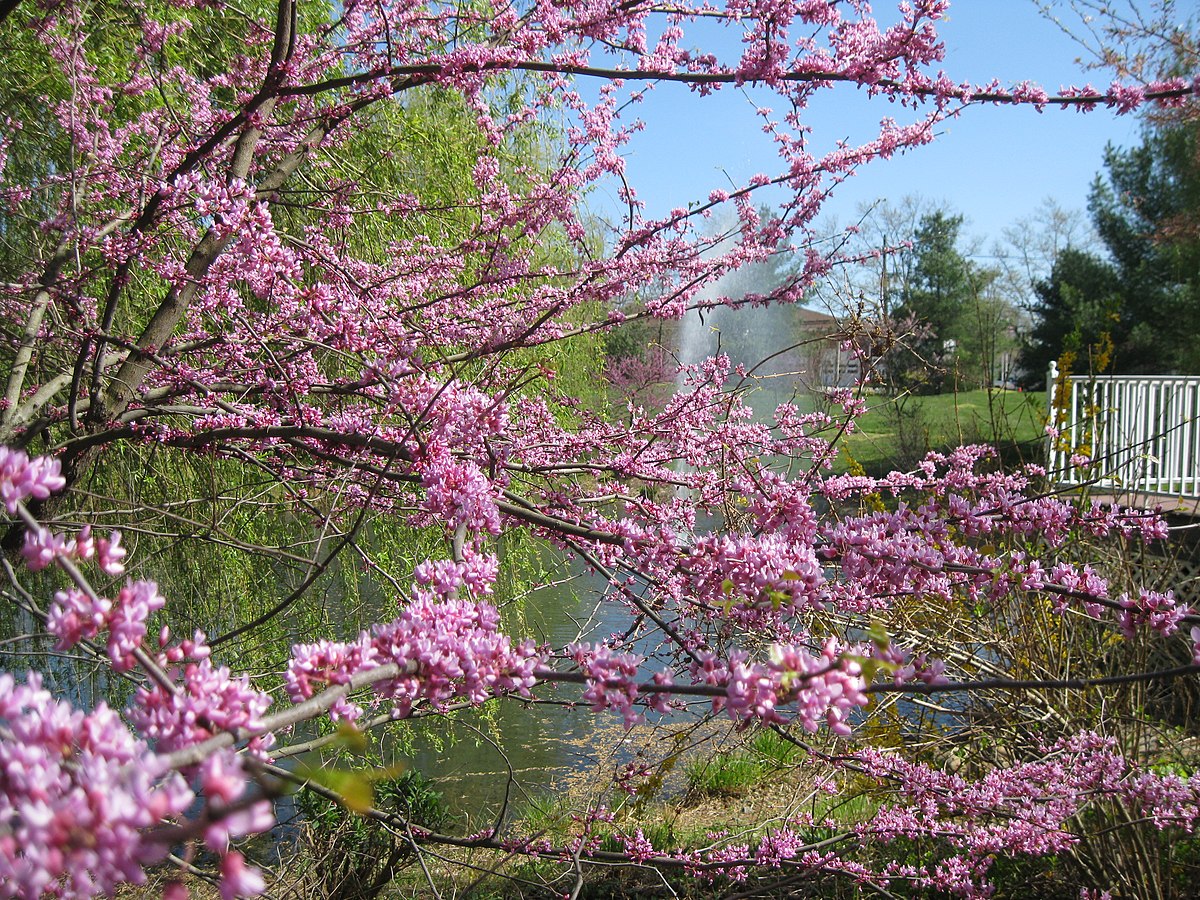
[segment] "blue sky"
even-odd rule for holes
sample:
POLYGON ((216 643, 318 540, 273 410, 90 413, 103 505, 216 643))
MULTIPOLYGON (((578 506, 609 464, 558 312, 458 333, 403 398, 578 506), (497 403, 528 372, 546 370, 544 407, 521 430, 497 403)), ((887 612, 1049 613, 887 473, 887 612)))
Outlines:
MULTIPOLYGON (((1139 140, 1139 120, 1101 109, 1085 115, 1069 110, 978 106, 944 125, 938 141, 901 157, 871 163, 840 188, 826 206, 827 213, 843 223, 853 220, 857 206, 881 197, 895 201, 914 193, 946 204, 967 217, 966 233, 989 242, 1007 226, 1032 213, 1047 196, 1066 209, 1083 209, 1107 142, 1127 147, 1139 140)), ((697 98, 679 84, 659 85, 636 111, 647 127, 626 148, 627 176, 653 216, 706 196, 712 188, 726 188, 757 173, 776 175, 780 167, 754 113, 755 105, 776 103, 726 88, 710 98, 697 98)), ((985 83, 995 77, 1005 84, 1030 78, 1051 91, 1070 84, 1106 86, 1111 78, 1106 72, 1085 72, 1076 60, 1084 50, 1037 11, 1031 0, 959 0, 939 29, 947 49, 943 67, 954 80, 985 83)), ((869 101, 851 86, 831 90, 807 115, 817 147, 831 146, 837 138, 869 138, 881 116, 902 114, 887 102, 869 101)), ((598 207, 616 203, 612 195, 595 199, 598 207)), ((722 49, 736 49, 728 36, 722 49)), ((889 3, 877 3, 881 13, 889 3)))

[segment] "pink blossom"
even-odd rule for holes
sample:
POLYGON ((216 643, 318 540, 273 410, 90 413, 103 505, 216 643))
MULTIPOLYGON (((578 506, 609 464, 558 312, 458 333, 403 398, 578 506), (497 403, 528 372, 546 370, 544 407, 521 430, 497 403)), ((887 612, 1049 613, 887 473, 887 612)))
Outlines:
POLYGON ((58 638, 56 649, 64 650, 74 646, 82 640, 91 639, 107 626, 112 608, 112 602, 99 596, 96 603, 78 588, 73 587, 56 593, 47 614, 47 630, 58 638))
POLYGON ((0 446, 0 497, 9 513, 15 513, 19 502, 31 498, 42 500, 65 486, 65 480, 61 474, 61 467, 58 460, 50 457, 37 457, 31 460, 24 452, 12 448, 0 446))
POLYGON ((97 562, 100 567, 107 575, 114 577, 124 574, 125 568, 123 562, 127 552, 120 542, 122 536, 120 531, 113 531, 107 539, 100 537, 95 538, 95 550, 97 562))
POLYGON ((265 882, 260 871, 255 867, 247 865, 241 853, 235 851, 223 855, 221 866, 221 879, 219 887, 222 900, 235 900, 235 898, 257 896, 265 890, 265 882))
POLYGON ((107 622, 109 631, 108 653, 116 671, 126 671, 135 665, 133 652, 140 647, 147 631, 147 621, 151 613, 163 607, 166 601, 158 592, 156 583, 145 581, 130 581, 120 592, 107 622))
POLYGON ((439 454, 425 466, 422 478, 426 493, 422 506, 436 516, 452 530, 459 524, 474 532, 499 534, 500 522, 492 485, 474 464, 455 460, 444 454, 439 454))
POLYGON ((1126 637, 1133 637, 1139 627, 1146 626, 1163 636, 1170 635, 1176 631, 1179 624, 1192 611, 1186 606, 1177 604, 1172 591, 1162 592, 1141 590, 1136 599, 1123 594, 1118 604, 1123 608, 1119 616, 1119 622, 1122 630, 1126 637))
POLYGON ((11 830, 6 839, 0 839, 0 880, 15 896, 36 897, 51 893, 84 896, 112 893, 120 882, 143 883, 142 866, 163 859, 168 848, 147 838, 147 830, 165 817, 181 816, 193 797, 178 774, 163 771, 154 756, 104 704, 85 714, 51 698, 36 674, 30 673, 25 684, 17 684, 11 675, 0 673, 0 722, 6 734, 0 744, 0 818, 11 830))
POLYGON ((609 647, 602 645, 594 647, 586 643, 568 645, 567 652, 587 678, 587 686, 581 698, 597 712, 612 708, 620 712, 627 730, 644 718, 635 708, 638 698, 637 678, 640 659, 629 653, 613 653, 609 647))
POLYGON ((53 563, 54 559, 59 556, 67 555, 67 544, 66 539, 44 527, 40 527, 26 530, 21 553, 30 571, 40 571, 53 563))
POLYGON ((231 811, 218 810, 210 813, 213 818, 204 831, 204 843, 214 851, 228 854, 230 841, 236 838, 268 831, 275 825, 275 818, 270 801, 258 800, 242 808, 231 811))
MULTIPOLYGON (((511 692, 526 696, 535 682, 534 669, 541 657, 530 641, 514 647, 510 639, 498 631, 499 615, 490 604, 453 600, 440 603, 416 599, 396 620, 360 634, 357 640, 346 644, 329 642, 294 648, 286 679, 294 703, 311 696, 324 684, 346 683, 351 676, 387 662, 396 663, 405 674, 374 685, 378 700, 392 702, 396 716, 406 716, 417 701, 424 698, 440 709, 457 696, 478 704, 497 694, 511 692)), ((352 704, 341 704, 333 711, 336 717, 356 718, 360 710, 352 704)))
MULTIPOLYGON (((234 677, 226 667, 214 666, 209 659, 202 660, 185 665, 180 673, 180 691, 168 692, 160 686, 140 687, 128 712, 129 719, 145 738, 154 741, 159 752, 171 752, 202 741, 220 731, 236 731, 241 728, 252 729, 258 726, 270 705, 270 698, 252 687, 247 676, 234 677)), ((267 735, 267 740, 258 744, 259 749, 270 745, 272 739, 267 735)))

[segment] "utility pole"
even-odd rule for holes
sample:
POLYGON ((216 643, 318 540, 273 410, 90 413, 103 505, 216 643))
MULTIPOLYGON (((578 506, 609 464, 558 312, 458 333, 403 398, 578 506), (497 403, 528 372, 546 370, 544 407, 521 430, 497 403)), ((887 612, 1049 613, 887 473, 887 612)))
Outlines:
POLYGON ((888 280, 887 261, 889 249, 887 233, 883 235, 882 259, 881 282, 881 308, 883 324, 886 328, 889 321, 888 294, 889 284, 888 280))
MULTIPOLYGON (((889 250, 888 234, 884 233, 881 257, 882 261, 880 291, 881 319, 881 332, 887 341, 891 330, 889 303, 889 283, 887 263, 889 250)), ((895 392, 890 361, 886 357, 882 361, 882 366, 885 379, 884 388, 887 395, 892 396, 895 392)), ((890 350, 886 352, 890 355, 890 350)))

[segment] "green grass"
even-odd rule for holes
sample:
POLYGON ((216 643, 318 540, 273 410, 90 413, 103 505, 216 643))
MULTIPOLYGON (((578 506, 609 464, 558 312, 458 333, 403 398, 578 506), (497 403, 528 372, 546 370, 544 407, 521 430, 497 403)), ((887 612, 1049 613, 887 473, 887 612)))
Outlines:
POLYGON ((780 769, 796 762, 801 756, 800 747, 770 729, 761 729, 753 738, 750 743, 750 748, 753 754, 762 760, 768 768, 780 769))
POLYGON ((845 797, 839 796, 824 797, 814 801, 812 812, 814 822, 821 823, 829 822, 832 830, 841 830, 869 820, 878 812, 880 805, 878 800, 867 796, 851 794, 845 797))
POLYGON ((799 748, 770 730, 759 730, 744 749, 722 752, 709 756, 701 756, 686 763, 684 769, 690 791, 703 795, 728 796, 741 796, 761 782, 772 773, 780 770, 795 762, 800 755, 799 748))
POLYGON ((869 472, 882 473, 894 468, 908 469, 929 450, 944 451, 963 444, 992 443, 997 445, 1006 461, 1037 459, 1045 422, 1045 392, 986 391, 978 390, 954 394, 893 398, 874 396, 868 398, 868 412, 858 421, 858 432, 842 439, 851 456, 869 472))
POLYGON ((690 790, 702 795, 737 796, 745 793, 765 776, 767 769, 761 760, 742 752, 718 753, 711 757, 692 760, 685 765, 685 772, 690 790))

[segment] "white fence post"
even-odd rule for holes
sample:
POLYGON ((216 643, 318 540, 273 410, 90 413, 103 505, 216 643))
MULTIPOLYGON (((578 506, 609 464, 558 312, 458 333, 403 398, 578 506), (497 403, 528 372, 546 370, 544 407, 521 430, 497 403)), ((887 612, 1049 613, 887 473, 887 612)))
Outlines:
MULTIPOLYGON (((1049 366, 1046 382, 1047 404, 1047 423, 1048 429, 1056 429, 1058 425, 1056 413, 1056 393, 1058 378, 1058 369, 1057 362, 1052 360, 1049 366)), ((1058 468, 1058 442, 1054 430, 1048 430, 1046 438, 1046 450, 1047 472, 1054 473, 1058 468)))

